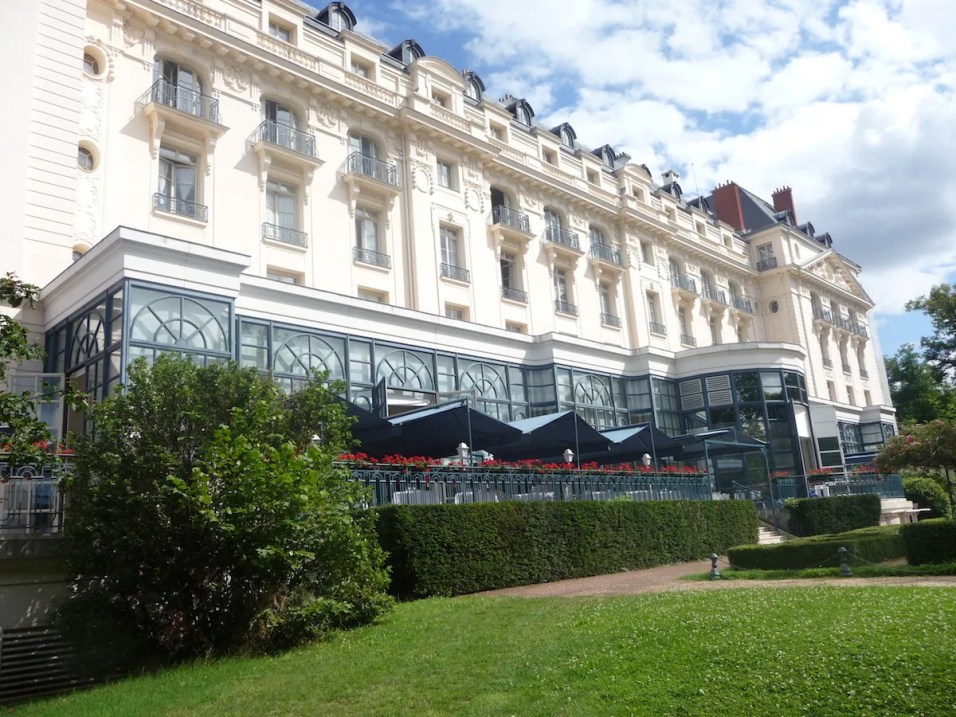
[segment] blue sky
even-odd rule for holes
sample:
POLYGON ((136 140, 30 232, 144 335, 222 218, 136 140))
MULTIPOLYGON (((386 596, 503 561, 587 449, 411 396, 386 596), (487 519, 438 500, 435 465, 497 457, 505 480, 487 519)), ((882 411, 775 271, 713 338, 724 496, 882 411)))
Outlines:
POLYGON ((414 37, 427 53, 479 73, 493 98, 509 93, 529 99, 538 120, 550 125, 570 120, 583 144, 595 147, 608 143, 649 167, 657 178, 669 168, 680 172, 685 193, 705 192, 730 178, 764 198, 781 185, 792 186, 798 218, 832 234, 835 249, 863 267, 862 281, 877 305, 877 321, 884 354, 891 355, 904 342, 916 343, 931 330, 926 316, 903 312, 903 304, 938 283, 956 281, 956 115, 956 4, 951 0, 689 0, 678 3, 636 0, 354 0, 348 3, 359 20, 356 29, 391 45, 414 37))

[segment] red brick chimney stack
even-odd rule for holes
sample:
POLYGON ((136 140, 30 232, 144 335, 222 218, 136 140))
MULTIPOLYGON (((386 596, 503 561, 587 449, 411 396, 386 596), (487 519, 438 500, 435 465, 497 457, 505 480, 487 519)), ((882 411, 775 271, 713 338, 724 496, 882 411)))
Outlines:
POLYGON ((722 185, 718 185, 712 192, 713 210, 718 219, 734 227, 739 231, 745 230, 742 208, 738 187, 734 182, 729 181, 722 185))
POLYGON ((795 226, 798 224, 792 194, 791 187, 785 186, 774 191, 772 195, 774 209, 778 212, 789 210, 795 226))

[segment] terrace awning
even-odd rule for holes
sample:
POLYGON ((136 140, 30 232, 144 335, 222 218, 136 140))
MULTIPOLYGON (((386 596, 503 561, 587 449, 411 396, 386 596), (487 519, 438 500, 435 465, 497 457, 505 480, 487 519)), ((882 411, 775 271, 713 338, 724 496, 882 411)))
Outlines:
POLYGON ((608 439, 592 427, 574 411, 567 410, 561 412, 509 422, 509 426, 519 431, 519 440, 500 445, 493 449, 496 458, 504 460, 538 459, 564 460, 560 458, 565 450, 570 449, 578 455, 607 450, 609 443, 608 439))
POLYGON ((699 458, 758 451, 765 454, 767 443, 743 433, 739 428, 733 427, 675 437, 673 441, 678 445, 676 456, 684 460, 694 460, 699 458))
POLYGON ((595 461, 601 464, 640 461, 645 453, 651 456, 656 464, 662 456, 669 456, 675 453, 676 442, 659 429, 647 423, 633 425, 604 430, 600 432, 609 442, 607 449, 602 451, 593 451, 585 453, 581 456, 581 461, 595 461))
POLYGON ((394 416, 385 421, 395 430, 394 435, 378 439, 362 439, 362 451, 378 457, 393 453, 399 453, 407 456, 418 455, 439 457, 455 455, 458 444, 465 442, 472 451, 490 449, 499 444, 516 441, 522 436, 520 431, 497 419, 480 412, 468 405, 467 398, 394 416))

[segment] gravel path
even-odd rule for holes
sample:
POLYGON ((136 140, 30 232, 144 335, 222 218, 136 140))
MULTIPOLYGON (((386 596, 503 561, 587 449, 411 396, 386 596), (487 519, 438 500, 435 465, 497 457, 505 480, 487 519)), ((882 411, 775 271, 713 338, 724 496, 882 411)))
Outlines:
POLYGON ((478 594, 485 596, 556 597, 624 595, 679 590, 693 590, 803 586, 854 586, 891 585, 937 587, 956 587, 956 576, 922 576, 900 577, 761 580, 696 581, 682 580, 682 576, 710 572, 710 561, 701 561, 613 574, 483 592, 478 594))

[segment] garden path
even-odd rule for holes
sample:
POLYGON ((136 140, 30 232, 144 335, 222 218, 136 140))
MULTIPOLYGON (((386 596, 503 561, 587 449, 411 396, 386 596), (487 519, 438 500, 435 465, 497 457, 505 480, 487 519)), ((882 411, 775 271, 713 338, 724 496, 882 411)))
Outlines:
MULTIPOLYGON (((840 578, 706 581, 681 579, 685 576, 710 572, 710 561, 699 561, 605 575, 503 589, 478 593, 484 596, 565 597, 623 595, 669 591, 744 588, 762 588, 800 586, 893 586, 956 587, 956 576, 923 576, 860 578, 840 578)), ((723 569, 727 566, 722 560, 718 568, 723 569)))

